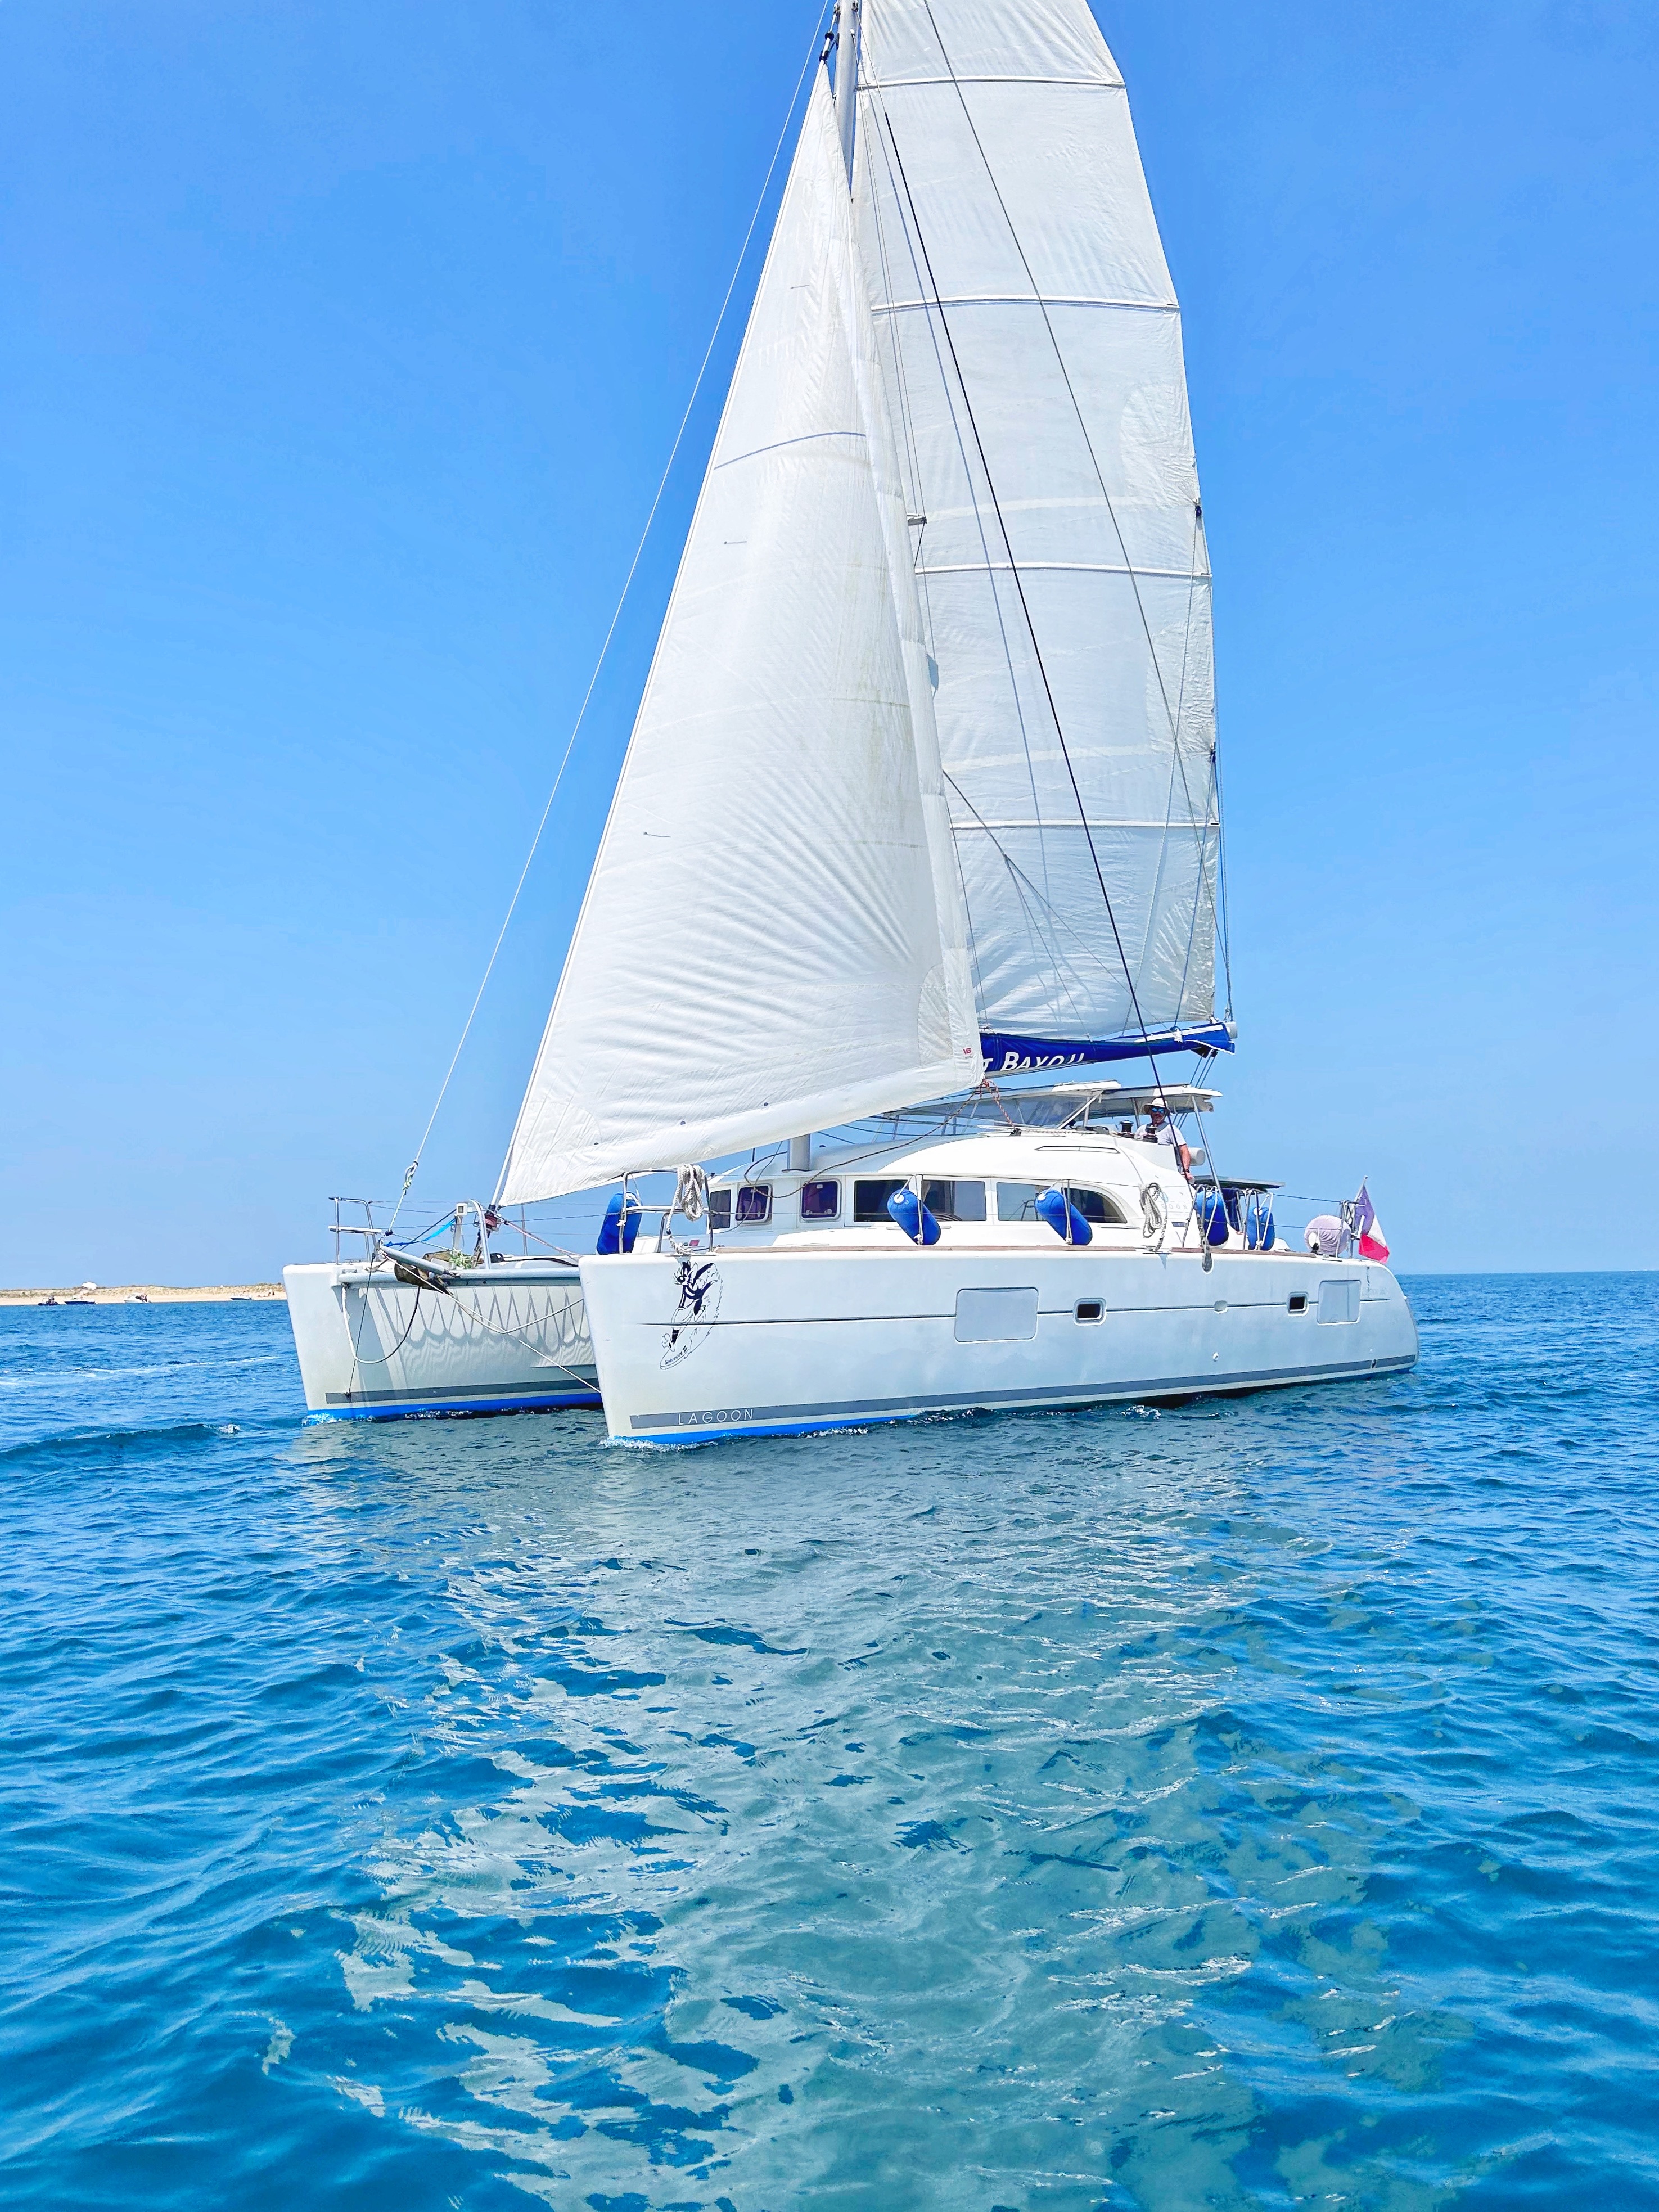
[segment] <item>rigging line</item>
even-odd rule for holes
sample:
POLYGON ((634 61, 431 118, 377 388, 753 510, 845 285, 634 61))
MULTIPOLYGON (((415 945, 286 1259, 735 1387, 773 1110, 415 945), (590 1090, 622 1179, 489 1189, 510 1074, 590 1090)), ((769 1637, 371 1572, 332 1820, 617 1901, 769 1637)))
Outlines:
POLYGON ((790 121, 823 34, 823 7, 818 7, 807 57, 790 97, 784 119, 689 398, 555 777, 482 977, 412 1160, 387 1229, 394 1225, 410 1188, 484 995, 547 824, 567 767, 596 688, 710 362, 788 133, 790 121))
MULTIPOLYGON (((888 326, 903 449, 903 465, 908 479, 905 485, 907 524, 912 513, 922 520, 911 561, 930 669, 930 680, 936 689, 938 642, 930 582, 921 562, 927 535, 928 507, 903 352, 896 322, 888 326)), ((866 182, 868 202, 874 232, 884 298, 890 299, 894 287, 881 202, 869 155, 867 131, 860 131, 855 143, 854 193, 855 203, 860 178, 866 182)), ((976 1012, 988 1000, 963 854, 953 833, 951 840, 952 860, 962 902, 976 1012)), ((936 751, 939 747, 935 714, 936 751)), ((941 750, 940 770, 945 775, 941 750)))
MULTIPOLYGON (((1218 835, 1217 851, 1218 901, 1217 911, 1225 979, 1227 1018, 1231 1021, 1233 1012, 1230 939, 1227 865, 1224 831, 1218 835)), ((1218 744, 1212 755, 1211 767, 1216 811, 1218 823, 1223 817, 1223 799, 1218 744)))
MULTIPOLYGON (((1225 848, 1224 816, 1221 797, 1218 734, 1212 684, 1210 714, 1211 719, 1210 772, 1207 805, 1214 818, 1216 884, 1209 892, 1213 921, 1220 941, 1226 983, 1226 1013, 1230 1021, 1232 1014, 1231 967, 1225 892, 1225 848)), ((1207 533, 1204 525, 1201 501, 1195 504, 1194 532, 1204 539, 1204 556, 1208 574, 1207 533)), ((1211 629, 1213 635, 1213 594, 1212 590, 1211 629)), ((1212 957, 1212 996, 1213 1000, 1213 951, 1212 957)))
MULTIPOLYGON (((912 511, 925 518, 928 513, 902 353, 896 330, 889 332, 896 387, 898 392, 900 424, 909 480, 906 495, 914 490, 915 504, 912 511)), ((879 197, 872 185, 868 194, 884 298, 890 298, 893 284, 879 197)), ((919 575, 922 573, 921 562, 921 544, 926 536, 926 521, 912 565, 919 575)), ((931 653, 934 641, 929 604, 927 643, 931 653)), ((870 173, 867 149, 861 167, 866 177, 870 173)), ((860 166, 855 151, 855 170, 860 166)))
MULTIPOLYGON (((1195 579, 1190 580, 1175 720, 1176 738, 1167 790, 1164 836, 1143 936, 1140 957, 1144 967, 1152 943, 1152 928, 1167 860, 1175 792, 1175 764, 1180 750, 1179 734, 1184 708, 1185 690, 1191 635, 1193 599, 1196 586, 1195 579)), ((1188 943, 1177 1006, 1184 1006, 1192 945, 1196 928, 1198 901, 1195 896, 1188 933, 1188 943)), ((1195 512, 1192 523, 1192 555, 1196 553, 1199 521, 1195 512)), ((1200 878, 1202 884, 1201 845, 1200 878)), ((1189 577, 1192 568, 1192 557, 1189 554, 1189 577)))
MULTIPOLYGON (((1167 689, 1140 588, 1115 509, 1043 297, 981 140, 959 79, 939 30, 929 0, 924 0, 930 22, 970 133, 1040 311, 1105 505, 1131 577, 1132 586, 1167 719, 1170 720, 1172 744, 1191 815, 1191 796, 1182 757, 1179 724, 1171 718, 1167 689)), ((1188 629, 1191 622, 1191 600, 1189 593, 1188 629)))
MULTIPOLYGON (((1218 816, 1211 803, 1214 795, 1214 748, 1212 744, 1210 791, 1206 797, 1205 834, 1198 850, 1199 890, 1206 896, 1215 928, 1219 929, 1219 918, 1207 866, 1211 817, 1215 817, 1218 838, 1220 835, 1218 816)), ((1199 919, 1200 897, 1194 897, 1190 915, 1177 1004, 1184 1009, 1199 919)), ((1195 574, 1190 586, 1177 701, 1177 725, 1184 715, 1185 695, 1192 626, 1192 605, 1197 585, 1195 574)), ((1190 571, 1196 558, 1198 537, 1202 529, 1201 513, 1195 509, 1193 523, 1193 553, 1188 563, 1190 571)), ((1174 776, 1171 773, 1166 816, 1164 854, 1168 851, 1169 822, 1173 811, 1174 776)), ((1147 929, 1141 955, 1144 962, 1151 943, 1152 914, 1149 909, 1147 929)), ((1213 951, 1212 947, 1211 1000, 1213 1010, 1213 951)), ((1162 882, 1164 856, 1161 853, 1158 874, 1162 882)))
MULTIPOLYGON (((454 1304, 452 1293, 452 1309, 464 1325, 474 1322, 487 1334, 505 1338, 534 1352, 586 1390, 592 1387, 587 1378, 547 1352, 544 1342, 532 1340, 527 1332, 531 1323, 522 1329, 503 1328, 484 1321, 481 1314, 454 1304)), ((406 1285, 413 1290, 410 1319, 393 1351, 379 1358, 362 1360, 362 1365, 389 1364, 408 1338, 420 1313, 419 1297, 422 1290, 428 1285, 406 1285)), ((550 1311, 545 1320, 568 1320, 575 1301, 568 1298, 556 1316, 550 1311)), ((365 1318, 368 1306, 366 1294, 362 1297, 365 1318)))
POLYGON ((359 1372, 365 1365, 388 1364, 400 1352, 413 1329, 419 1313, 418 1297, 413 1301, 409 1320, 392 1352, 377 1358, 364 1359, 361 1352, 361 1334, 368 1313, 367 1296, 360 1298, 361 1308, 356 1330, 350 1332, 353 1358, 347 1395, 354 1394, 359 1372))
MULTIPOLYGON (((1127 961, 1117 922, 1060 717, 1010 538, 948 322, 941 305, 939 318, 949 349, 988 487, 1009 555, 1013 578, 1061 751, 1134 1012, 1161 1098, 1164 1089, 1156 1055, 1152 1052, 1150 1032, 1140 1007, 1136 984, 1127 961)), ((927 265, 928 283, 937 301, 939 289, 899 149, 888 117, 888 134, 903 186, 918 246, 927 265)))
MULTIPOLYGON (((1223 839, 1216 763, 1218 748, 1212 726, 1203 837, 1199 840, 1197 859, 1200 888, 1211 911, 1212 929, 1218 937, 1224 933, 1216 887, 1211 878, 1209 831, 1213 824, 1218 850, 1223 839)), ((1190 589, 1177 703, 1177 718, 1184 717, 1186 684, 1193 617, 1192 604, 1197 584, 1195 574, 1190 589)), ((1181 1000, 1184 1006, 1199 919, 1199 901, 1195 896, 1188 928, 1181 988, 1181 1000)), ((1203 530, 1201 505, 1196 504, 1193 525, 1194 561, 1197 554, 1197 540, 1203 530)), ((1213 1009, 1214 945, 1212 942, 1211 959, 1211 1002, 1213 1009)), ((1173 808, 1173 781, 1171 777, 1170 806, 1173 808)))
POLYGON ((1018 865, 959 783, 945 770, 945 779, 969 810, 1000 857, 1012 881, 1032 934, 1039 939, 1063 988, 1066 981, 1061 973, 1062 957, 1055 945, 1043 934, 1042 923, 1033 921, 1025 895, 1028 890, 1055 931, 1064 931, 1074 938, 1083 956, 1104 969, 1109 964, 1087 940, 1044 896, 1030 875, 1018 865))
MULTIPOLYGON (((1030 944, 1042 955, 1042 962, 1034 961, 1034 966, 1048 965, 1057 986, 1056 997, 1062 991, 1070 1003, 1070 1018, 1086 1029, 1088 1018, 1079 1006, 1070 987, 1069 964, 1064 961, 1056 945, 1043 930, 1043 909, 1053 922, 1058 922, 1059 916, 1013 862, 1003 847, 993 837, 1026 925, 1030 944)), ((1057 1021, 1061 1018, 1057 1006, 1054 1010, 1057 1021)))
MULTIPOLYGON (((1036 770, 1025 719, 1024 708, 1004 612, 1001 596, 992 576, 989 546, 986 538, 984 520, 972 469, 963 441, 960 424, 951 396, 950 379, 939 350, 938 337, 931 312, 927 319, 930 343, 972 507, 975 529, 986 558, 986 571, 1004 659, 1009 675, 1010 690, 1024 756, 1034 812, 1040 814, 1042 809, 1037 794, 1036 770)), ((891 162, 897 160, 896 143, 893 135, 890 118, 884 108, 880 111, 884 131, 880 137, 884 160, 888 164, 888 182, 896 202, 899 190, 892 172, 891 162)), ((908 228, 905 233, 912 270, 919 285, 923 282, 923 271, 917 264, 908 228)), ((903 228, 902 207, 899 216, 903 228)), ((919 231, 915 243, 921 244, 919 231)), ((907 183, 904 197, 909 198, 907 183)))

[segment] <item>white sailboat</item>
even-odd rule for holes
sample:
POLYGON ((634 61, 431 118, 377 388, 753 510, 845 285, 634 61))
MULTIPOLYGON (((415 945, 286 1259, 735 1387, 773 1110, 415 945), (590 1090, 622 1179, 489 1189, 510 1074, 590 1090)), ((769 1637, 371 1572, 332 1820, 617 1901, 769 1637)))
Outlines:
MULTIPOLYGON (((967 1407, 1081 1404, 1372 1375, 1414 1362, 1416 1328, 1388 1267, 1351 1246, 1293 1252, 1273 1231, 1270 1183, 1222 1177, 1199 1133, 1215 1093, 1175 1082, 1170 1057, 1233 1049, 1216 969, 1224 942, 1207 557, 1186 398, 1180 323, 1117 70, 1083 0, 842 0, 833 60, 821 64, 635 728, 495 1203, 515 1206, 622 1181, 599 1252, 533 1289, 568 1392, 596 1374, 613 1437, 660 1443, 846 1425, 967 1407), (678 1169, 676 1200, 643 1239, 630 1177, 678 1169), (1151 1070, 1138 1090, 1078 1072, 1120 1061, 1151 1070), (866 1124, 956 1097, 932 1127, 866 1124), (711 1181, 702 1165, 748 1150, 746 1169, 711 1181)), ((483 1351, 470 1306, 525 1263, 422 1285, 374 1250, 362 1268, 289 1272, 311 1405, 363 1411, 363 1326, 405 1409, 432 1410, 425 1327, 447 1328, 449 1405, 478 1405, 471 1378, 493 1359, 496 1402, 536 1402, 504 1322, 483 1351)))

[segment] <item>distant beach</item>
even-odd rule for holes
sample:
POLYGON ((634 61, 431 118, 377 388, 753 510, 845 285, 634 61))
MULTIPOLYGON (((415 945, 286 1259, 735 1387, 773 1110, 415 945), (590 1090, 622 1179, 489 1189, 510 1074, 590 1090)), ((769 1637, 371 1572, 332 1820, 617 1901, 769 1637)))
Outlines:
POLYGON ((125 1285, 59 1286, 53 1288, 0 1288, 0 1305, 37 1306, 47 1301, 91 1303, 105 1305, 138 1302, 155 1304, 216 1303, 239 1300, 284 1301, 285 1291, 277 1281, 247 1284, 185 1287, 142 1283, 125 1285))

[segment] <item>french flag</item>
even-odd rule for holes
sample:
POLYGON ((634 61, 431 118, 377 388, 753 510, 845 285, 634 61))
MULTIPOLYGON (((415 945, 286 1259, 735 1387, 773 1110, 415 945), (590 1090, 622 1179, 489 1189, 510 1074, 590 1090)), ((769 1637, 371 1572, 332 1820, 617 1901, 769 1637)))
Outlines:
POLYGON ((1354 1206, 1353 1224, 1359 1255, 1370 1261, 1388 1261, 1389 1249, 1369 1194, 1367 1183, 1363 1182, 1354 1206))

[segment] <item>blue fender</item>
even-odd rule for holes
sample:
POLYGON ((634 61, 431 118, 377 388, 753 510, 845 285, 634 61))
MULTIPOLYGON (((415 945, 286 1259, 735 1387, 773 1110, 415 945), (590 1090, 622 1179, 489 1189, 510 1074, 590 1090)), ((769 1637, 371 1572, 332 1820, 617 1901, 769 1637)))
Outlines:
POLYGON ((1051 1188, 1041 1194, 1036 1201, 1036 1215, 1065 1242, 1076 1246, 1089 1245, 1093 1233, 1088 1221, 1060 1188, 1051 1188))
POLYGON ((1252 1250, 1264 1252, 1271 1249, 1274 1240, 1274 1225, 1270 1199, 1264 1194, 1251 1194, 1244 1207, 1243 1232, 1247 1248, 1252 1250))
POLYGON ((615 1193, 608 1202, 596 1245, 596 1253, 604 1255, 633 1251, 643 1212, 639 1200, 631 1194, 615 1193))
POLYGON ((888 1199, 887 1206, 890 1217, 913 1242, 923 1246, 932 1246, 939 1241, 940 1231, 938 1220, 922 1203, 915 1192, 907 1187, 893 1193, 888 1199))
POLYGON ((1206 1243, 1213 1247, 1225 1243, 1229 1227, 1226 1208, 1222 1199, 1213 1192, 1201 1191, 1195 1196, 1195 1210, 1206 1243))

